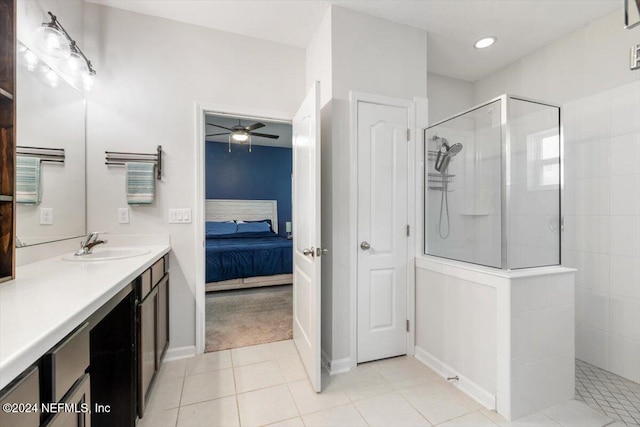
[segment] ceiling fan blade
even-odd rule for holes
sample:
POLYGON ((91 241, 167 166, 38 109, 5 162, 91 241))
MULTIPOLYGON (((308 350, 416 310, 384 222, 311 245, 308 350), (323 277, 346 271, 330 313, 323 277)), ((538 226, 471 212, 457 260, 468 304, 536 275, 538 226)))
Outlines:
POLYGON ((225 132, 225 133, 207 134, 206 137, 216 136, 225 135, 229 135, 229 132, 225 132))
POLYGON ((259 133, 251 132, 249 133, 253 136, 264 137, 264 138, 277 139, 279 138, 279 135, 275 135, 259 133))
POLYGON ((231 131, 232 129, 219 125, 210 123, 206 123, 206 125, 218 127, 224 129, 231 131))
POLYGON ((250 132, 257 129, 264 127, 265 127, 265 124, 258 122, 244 128, 250 132))

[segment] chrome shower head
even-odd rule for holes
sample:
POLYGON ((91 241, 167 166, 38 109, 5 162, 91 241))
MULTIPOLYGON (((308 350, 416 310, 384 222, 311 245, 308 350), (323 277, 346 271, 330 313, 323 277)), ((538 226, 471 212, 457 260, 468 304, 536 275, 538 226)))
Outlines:
POLYGON ((449 163, 452 157, 456 156, 463 148, 463 145, 460 143, 456 143, 449 147, 448 141, 444 138, 439 138, 442 142, 441 148, 438 153, 434 167, 438 172, 445 174, 448 168, 449 163))
POLYGON ((450 156, 454 156, 458 154, 463 148, 463 145, 460 143, 455 143, 455 144, 449 147, 448 146, 447 153, 450 156))

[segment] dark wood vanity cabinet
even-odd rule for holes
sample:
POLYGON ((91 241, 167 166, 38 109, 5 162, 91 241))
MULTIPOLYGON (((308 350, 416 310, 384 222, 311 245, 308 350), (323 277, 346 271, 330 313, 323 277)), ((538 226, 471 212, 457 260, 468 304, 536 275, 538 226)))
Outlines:
POLYGON ((140 300, 137 307, 138 331, 138 415, 141 419, 144 415, 153 381, 161 366, 162 360, 169 343, 169 288, 168 255, 166 255, 140 276, 138 285, 140 300))
POLYGON ((0 403, 38 404, 39 411, 31 413, 8 413, 0 410, 0 427, 135 427, 137 417, 142 418, 153 383, 169 343, 169 287, 168 254, 155 263, 136 279, 121 290, 77 328, 44 355, 33 365, 0 392, 0 403))
POLYGON ((14 190, 15 182, 14 178, 15 170, 15 76, 16 66, 15 62, 16 54, 16 7, 15 0, 0 0, 0 281, 9 280, 14 277, 15 269, 15 209, 14 190))

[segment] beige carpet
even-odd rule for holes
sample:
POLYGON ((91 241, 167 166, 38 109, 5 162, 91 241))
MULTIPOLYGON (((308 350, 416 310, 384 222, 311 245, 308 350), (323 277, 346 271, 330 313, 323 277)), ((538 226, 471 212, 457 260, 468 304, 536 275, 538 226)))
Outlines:
POLYGON ((209 352, 289 339, 293 338, 292 325, 292 285, 281 285, 259 288, 211 292, 206 294, 206 344, 205 351, 209 352))

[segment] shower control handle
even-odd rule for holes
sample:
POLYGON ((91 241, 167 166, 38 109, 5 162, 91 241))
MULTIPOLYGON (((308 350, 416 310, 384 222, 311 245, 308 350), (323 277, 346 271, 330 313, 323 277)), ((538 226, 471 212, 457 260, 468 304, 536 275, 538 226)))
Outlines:
POLYGON ((360 248, 363 250, 368 250, 372 247, 371 246, 367 241, 363 241, 360 245, 360 248))

